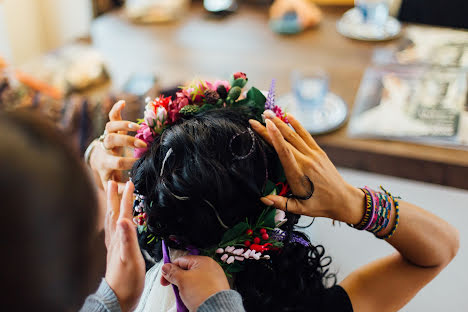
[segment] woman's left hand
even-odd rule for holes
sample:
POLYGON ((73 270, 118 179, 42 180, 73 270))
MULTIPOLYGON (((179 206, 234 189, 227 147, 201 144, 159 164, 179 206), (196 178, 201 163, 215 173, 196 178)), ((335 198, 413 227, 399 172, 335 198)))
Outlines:
POLYGON ((265 111, 266 127, 254 120, 250 120, 251 127, 266 140, 273 145, 283 166, 288 183, 296 198, 289 198, 273 195, 262 198, 263 202, 268 205, 272 205, 276 208, 303 215, 314 217, 327 217, 336 220, 354 224, 358 224, 363 215, 364 195, 362 191, 350 185, 343 179, 325 153, 318 145, 312 137, 293 116, 288 115, 289 122, 293 129, 278 118, 270 111, 265 111))
POLYGON ((121 202, 118 195, 116 182, 109 180, 107 190, 107 211, 105 221, 105 240, 107 251, 107 262, 105 279, 118 298, 122 311, 131 311, 136 307, 144 287, 145 273, 145 263, 140 250, 137 237, 136 228, 132 220, 133 199, 134 187, 133 183, 130 181, 126 183, 121 202))

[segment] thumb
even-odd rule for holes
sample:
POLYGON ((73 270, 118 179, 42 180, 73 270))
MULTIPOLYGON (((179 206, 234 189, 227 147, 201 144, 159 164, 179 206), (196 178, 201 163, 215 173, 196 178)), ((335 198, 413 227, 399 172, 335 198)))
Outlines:
POLYGON ((269 206, 273 206, 273 207, 284 211, 293 213, 298 214, 302 214, 303 211, 301 203, 299 203, 297 199, 284 197, 283 196, 273 195, 269 195, 265 197, 263 197, 260 199, 265 205, 269 206))
POLYGON ((168 282, 177 286, 179 286, 183 277, 184 271, 176 265, 171 263, 167 263, 165 264, 164 264, 161 270, 162 270, 162 274, 165 280, 168 282))

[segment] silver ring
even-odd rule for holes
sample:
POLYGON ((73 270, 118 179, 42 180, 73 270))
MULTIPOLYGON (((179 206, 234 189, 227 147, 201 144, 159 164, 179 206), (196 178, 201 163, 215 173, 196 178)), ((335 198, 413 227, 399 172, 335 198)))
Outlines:
POLYGON ((112 150, 108 148, 107 148, 104 143, 104 141, 108 134, 107 130, 104 130, 103 134, 98 138, 98 140, 101 144, 104 149, 107 150, 112 150))

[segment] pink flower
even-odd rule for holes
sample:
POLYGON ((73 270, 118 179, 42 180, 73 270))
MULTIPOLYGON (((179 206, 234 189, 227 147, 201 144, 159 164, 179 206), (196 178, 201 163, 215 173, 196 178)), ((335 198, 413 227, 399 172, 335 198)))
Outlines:
POLYGON ((276 211, 275 218, 274 218, 276 226, 278 227, 282 225, 286 222, 287 222, 287 218, 285 218, 285 212, 279 209, 276 209, 276 211))
POLYGON ((238 72, 233 74, 234 79, 238 79, 241 78, 247 80, 247 77, 245 73, 241 72, 238 72))
POLYGON ((146 123, 142 123, 135 137, 136 138, 142 140, 147 143, 148 147, 144 148, 136 148, 134 151, 134 156, 135 158, 139 158, 148 150, 149 146, 154 140, 154 135, 152 130, 146 123))
POLYGON ((229 91, 230 87, 229 82, 225 80, 217 80, 213 83, 206 81, 205 83, 210 90, 217 91, 217 88, 221 85, 223 85, 225 87, 226 91, 229 91))
POLYGON ((190 95, 186 90, 182 90, 181 92, 177 92, 176 95, 176 99, 169 104, 168 109, 168 119, 171 124, 177 121, 180 117, 179 111, 185 106, 191 104, 190 95))
POLYGON ((154 106, 152 103, 148 103, 145 108, 144 117, 145 123, 151 127, 154 127, 156 119, 157 119, 155 111, 154 106))

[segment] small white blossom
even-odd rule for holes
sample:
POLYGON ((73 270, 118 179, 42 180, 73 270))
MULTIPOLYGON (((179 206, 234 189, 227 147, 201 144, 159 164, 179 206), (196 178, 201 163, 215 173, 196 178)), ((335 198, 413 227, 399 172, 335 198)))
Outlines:
POLYGON ((230 256, 227 260, 226 263, 228 264, 232 264, 235 260, 234 256, 230 256))
POLYGON ((243 253, 243 249, 237 249, 232 252, 234 255, 241 255, 243 253))
POLYGON ((233 252, 235 249, 235 247, 231 246, 227 246, 229 247, 226 247, 225 251, 229 253, 233 252))
POLYGON ((225 253, 221 258, 222 261, 225 262, 226 262, 226 261, 228 257, 227 253, 226 255, 225 253))
POLYGON ((219 247, 216 251, 217 254, 223 254, 224 253, 224 249, 220 248, 219 247))

